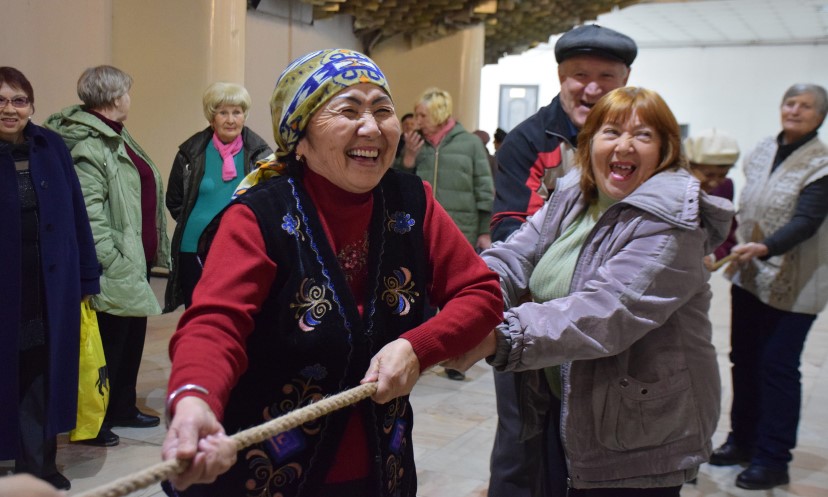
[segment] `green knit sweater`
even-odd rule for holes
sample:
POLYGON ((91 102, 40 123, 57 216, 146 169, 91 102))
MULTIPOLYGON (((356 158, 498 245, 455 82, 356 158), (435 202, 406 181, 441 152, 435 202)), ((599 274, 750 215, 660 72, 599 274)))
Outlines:
MULTIPOLYGON (((552 243, 536 266, 530 277, 529 286, 534 302, 541 303, 569 295, 572 277, 582 248, 588 236, 603 213, 616 201, 599 192, 599 201, 592 205, 570 225, 566 228, 559 238, 552 243)), ((559 399, 561 394, 561 386, 560 365, 544 369, 550 388, 559 399)))

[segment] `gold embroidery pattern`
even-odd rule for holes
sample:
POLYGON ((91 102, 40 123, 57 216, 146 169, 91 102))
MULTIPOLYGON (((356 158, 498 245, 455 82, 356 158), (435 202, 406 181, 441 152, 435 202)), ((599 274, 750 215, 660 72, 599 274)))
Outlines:
POLYGON ((383 420, 382 429, 385 435, 390 434, 394 427, 396 419, 405 415, 406 407, 406 403, 404 402, 398 397, 394 401, 387 404, 383 420))
MULTIPOLYGON (((284 495, 277 490, 291 483, 302 476, 304 469, 300 463, 290 462, 274 469, 273 460, 262 447, 269 442, 279 446, 279 434, 269 441, 258 444, 257 448, 247 452, 246 459, 249 467, 252 471, 253 476, 246 481, 245 486, 248 497, 279 497, 284 495)), ((282 392, 286 397, 275 406, 265 408, 263 414, 264 421, 268 421, 286 413, 320 400, 324 397, 321 388, 314 382, 327 376, 327 371, 320 363, 305 367, 300 373, 302 378, 295 378, 289 383, 282 386, 282 392)), ((321 427, 321 419, 314 419, 300 427, 303 432, 311 436, 319 434, 321 427)))
MULTIPOLYGON (((296 378, 282 387, 282 392, 286 397, 278 404, 275 414, 272 408, 266 409, 263 418, 267 421, 286 413, 320 400, 324 397, 320 388, 314 381, 326 377, 328 373, 323 366, 317 364, 303 369, 301 373, 304 378, 296 378)), ((302 425, 302 430, 309 435, 315 435, 320 431, 321 419, 314 419, 302 425)))
POLYGON ((301 477, 303 470, 301 465, 294 463, 290 463, 275 469, 264 451, 257 449, 249 452, 247 458, 249 462, 249 466, 253 471, 253 476, 245 482, 245 489, 248 497, 282 497, 283 493, 275 490, 281 488, 297 479, 301 477))
POLYGON ((386 488, 388 495, 394 495, 404 474, 404 469, 402 466, 400 458, 392 454, 387 459, 385 463, 385 473, 389 476, 386 484, 386 488))
POLYGON ((413 290, 414 286, 412 279, 410 270, 402 266, 400 269, 393 271, 394 275, 383 279, 386 288, 381 297, 387 305, 393 308, 393 313, 402 316, 407 315, 410 311, 411 304, 414 303, 419 296, 419 292, 413 290))
POLYGON ((315 284, 314 280, 306 278, 302 280, 300 291, 295 294, 296 303, 290 303, 290 309, 296 309, 294 316, 297 319, 300 329, 305 332, 309 332, 313 331, 317 325, 321 324, 321 320, 328 311, 332 309, 332 304, 326 297, 326 290, 324 286, 315 284))
POLYGON ((385 486, 389 496, 394 494, 397 488, 404 475, 405 471, 402 464, 402 458, 398 454, 405 454, 407 449, 408 441, 405 434, 404 424, 398 422, 405 417, 408 404, 399 397, 392 402, 388 404, 384 414, 382 429, 385 435, 391 438, 392 449, 385 461, 385 474, 389 476, 385 486))

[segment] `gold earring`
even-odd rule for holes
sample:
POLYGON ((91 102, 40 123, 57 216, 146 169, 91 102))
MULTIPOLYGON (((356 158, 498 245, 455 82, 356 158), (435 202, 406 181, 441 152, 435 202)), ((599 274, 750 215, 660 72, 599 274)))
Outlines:
POLYGON ((303 157, 300 153, 296 153, 295 156, 297 162, 301 162, 303 161, 303 157))

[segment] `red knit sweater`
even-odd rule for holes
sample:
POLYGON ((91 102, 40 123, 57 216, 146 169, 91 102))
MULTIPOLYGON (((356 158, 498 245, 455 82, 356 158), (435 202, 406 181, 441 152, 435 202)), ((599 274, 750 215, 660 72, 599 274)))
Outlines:
MULTIPOLYGON (((189 383, 201 385, 211 393, 205 396, 192 392, 185 392, 205 399, 220 420, 231 390, 247 366, 246 339, 253 329, 255 315, 268 294, 277 272, 274 262, 268 258, 258 223, 250 208, 237 204, 226 211, 213 242, 200 281, 193 294, 193 305, 186 310, 170 343, 172 366, 169 391, 189 383)), ((424 182, 427 200, 424 228, 424 249, 432 271, 431 303, 442 310, 435 317, 400 336, 410 342, 423 370, 445 359, 456 356, 476 345, 502 318, 502 297, 497 276, 487 268, 441 206, 434 201, 430 186, 424 182)), ((372 210, 373 198, 371 193, 355 194, 344 191, 307 169, 303 182, 320 215, 327 239, 350 278, 349 285, 362 313, 366 270, 358 259, 372 210)), ((355 409, 333 467, 325 481, 336 482, 367 476, 369 463, 362 418, 355 409)))

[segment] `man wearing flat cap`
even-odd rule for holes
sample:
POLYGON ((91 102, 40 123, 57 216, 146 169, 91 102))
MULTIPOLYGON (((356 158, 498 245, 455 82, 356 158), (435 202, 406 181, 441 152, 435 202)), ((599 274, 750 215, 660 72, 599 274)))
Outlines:
MULTIPOLYGON (((561 90, 551 102, 509 132, 497 153, 498 173, 496 177, 491 236, 493 242, 504 240, 544 203, 555 186, 555 181, 569 171, 579 131, 593 105, 606 93, 627 83, 631 66, 637 54, 637 46, 631 38, 613 30, 596 25, 584 25, 572 29, 561 36, 554 47, 561 90)), ((538 434, 521 433, 521 416, 526 416, 527 412, 519 413, 518 398, 526 399, 533 387, 521 373, 495 372, 498 423, 491 461, 491 474, 488 497, 531 497, 555 495, 566 495, 566 465, 561 445, 557 437, 557 429, 547 431, 555 435, 556 440, 545 440, 538 434)), ((540 412, 534 412, 527 415, 544 418, 552 426, 558 423, 560 416, 560 403, 540 412)), ((524 399, 522 410, 528 404, 524 399)))

